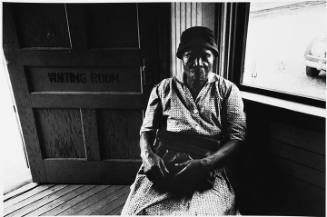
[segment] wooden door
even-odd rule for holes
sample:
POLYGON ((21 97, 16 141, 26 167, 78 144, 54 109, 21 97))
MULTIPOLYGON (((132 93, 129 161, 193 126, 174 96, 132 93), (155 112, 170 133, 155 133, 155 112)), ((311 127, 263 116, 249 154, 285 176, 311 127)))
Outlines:
POLYGON ((10 78, 26 146, 33 181, 40 183, 101 183, 124 184, 131 183, 140 164, 139 149, 139 131, 151 86, 169 73, 159 71, 169 69, 164 43, 169 44, 169 39, 163 37, 169 34, 167 24, 169 20, 169 4, 138 4, 134 3, 116 4, 67 4, 3 3, 4 16, 3 45, 10 78))

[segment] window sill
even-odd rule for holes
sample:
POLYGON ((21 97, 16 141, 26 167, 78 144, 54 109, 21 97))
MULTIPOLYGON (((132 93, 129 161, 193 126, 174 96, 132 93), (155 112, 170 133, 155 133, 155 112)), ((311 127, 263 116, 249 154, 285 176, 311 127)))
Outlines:
POLYGON ((323 108, 321 108, 313 106, 295 102, 285 100, 272 97, 243 91, 241 91, 241 95, 243 99, 260 103, 273 106, 290 110, 310 115, 326 118, 326 110, 323 108))

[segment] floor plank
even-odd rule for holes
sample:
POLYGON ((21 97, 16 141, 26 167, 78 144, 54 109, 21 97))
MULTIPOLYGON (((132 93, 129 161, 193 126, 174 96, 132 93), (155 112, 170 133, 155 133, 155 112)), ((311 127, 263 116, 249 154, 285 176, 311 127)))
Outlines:
POLYGON ((122 209, 130 190, 129 186, 123 185, 41 185, 37 186, 27 186, 18 191, 18 194, 13 194, 6 198, 4 202, 5 206, 4 215, 6 217, 19 216, 41 216, 45 215, 49 216, 60 215, 119 215, 122 209))
POLYGON ((105 214, 108 215, 120 215, 122 209, 128 196, 128 193, 124 194, 120 197, 119 201, 118 199, 115 205, 116 208, 115 208, 109 212, 105 214))
MULTIPOLYGON (((120 206, 113 210, 109 213, 105 214, 108 215, 120 215, 122 210, 125 203, 125 200, 120 206)), ((128 193, 125 199, 126 201, 126 199, 128 195, 128 193)))
POLYGON ((96 204, 96 206, 91 209, 86 209, 86 213, 85 211, 80 214, 82 215, 104 215, 106 214, 105 210, 112 204, 116 202, 114 201, 121 196, 126 192, 125 187, 126 186, 119 186, 113 193, 104 198, 96 204))
POLYGON ((90 214, 95 215, 106 215, 111 212, 115 209, 121 205, 121 201, 122 199, 124 203, 126 199, 129 192, 129 187, 125 187, 117 194, 106 200, 104 206, 90 214))
POLYGON ((8 208, 8 207, 20 202, 36 194, 41 192, 54 186, 55 185, 40 185, 24 193, 12 198, 9 200, 4 201, 4 207, 5 209, 8 208))
POLYGON ((110 196, 116 189, 117 191, 118 186, 109 186, 109 187, 100 192, 99 192, 84 200, 78 204, 63 212, 59 213, 59 215, 85 215, 83 214, 89 212, 89 210, 94 208, 98 202, 99 201, 106 197, 110 196))
POLYGON ((96 186, 93 185, 86 185, 82 186, 77 189, 73 190, 62 196, 54 200, 53 200, 45 205, 31 212, 24 216, 38 216, 42 214, 43 213, 49 212, 54 209, 61 205, 65 205, 66 202, 72 199, 78 195, 87 191, 96 186))
POLYGON ((31 212, 32 212, 54 200, 64 195, 69 192, 81 187, 81 185, 68 185, 63 188, 53 192, 50 194, 34 202, 27 205, 20 209, 15 211, 8 215, 6 216, 9 217, 18 216, 22 216, 26 215, 31 212))
POLYGON ((47 189, 39 193, 35 194, 32 196, 27 198, 22 201, 11 206, 4 209, 4 215, 7 216, 11 213, 23 208, 24 207, 36 201, 61 189, 65 187, 67 185, 54 185, 54 186, 47 189))
POLYGON ((99 186, 95 186, 87 191, 81 193, 77 195, 72 199, 62 204, 51 210, 41 214, 42 215, 53 216, 58 215, 62 215, 61 212, 64 212, 71 209, 71 207, 73 207, 77 205, 89 197, 109 187, 106 185, 97 185, 99 186))
POLYGON ((5 202, 10 199, 12 199, 27 192, 28 191, 32 190, 32 189, 37 187, 39 185, 36 183, 30 183, 28 184, 27 184, 11 192, 4 195, 3 200, 5 202))

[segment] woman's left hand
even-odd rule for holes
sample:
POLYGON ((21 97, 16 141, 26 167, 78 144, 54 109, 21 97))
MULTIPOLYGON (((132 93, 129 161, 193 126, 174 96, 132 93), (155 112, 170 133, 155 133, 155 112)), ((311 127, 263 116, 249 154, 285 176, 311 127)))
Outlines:
POLYGON ((181 163, 175 165, 175 166, 183 168, 175 175, 176 182, 177 181, 181 183, 191 183, 189 182, 196 183, 200 183, 200 182, 208 180, 210 176, 209 170, 205 167, 201 159, 194 159, 181 163))

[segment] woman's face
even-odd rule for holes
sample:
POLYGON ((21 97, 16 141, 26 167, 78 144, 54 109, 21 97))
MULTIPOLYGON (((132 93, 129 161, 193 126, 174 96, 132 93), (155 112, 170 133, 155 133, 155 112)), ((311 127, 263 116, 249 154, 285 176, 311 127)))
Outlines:
POLYGON ((184 53, 182 57, 184 71, 189 78, 189 79, 202 81, 207 79, 207 76, 209 72, 213 70, 214 59, 215 57, 213 53, 210 49, 204 48, 200 48, 196 49, 191 49, 185 52, 184 53))

